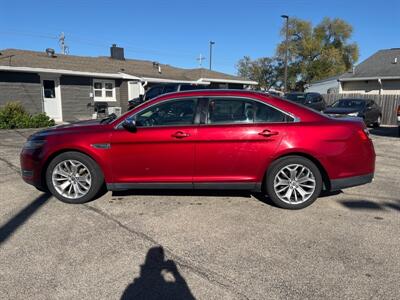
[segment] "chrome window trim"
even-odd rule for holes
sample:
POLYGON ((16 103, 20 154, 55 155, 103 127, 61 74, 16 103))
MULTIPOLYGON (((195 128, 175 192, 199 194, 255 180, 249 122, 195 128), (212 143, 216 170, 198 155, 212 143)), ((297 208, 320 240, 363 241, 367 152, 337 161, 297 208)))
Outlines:
MULTIPOLYGON (((163 104, 171 101, 175 101, 191 99, 199 100, 200 99, 220 98, 227 99, 236 99, 254 101, 259 103, 270 107, 277 110, 282 113, 293 119, 293 122, 265 122, 243 123, 230 123, 208 124, 198 124, 194 123, 185 125, 164 125, 144 127, 139 128, 155 128, 178 127, 203 126, 233 125, 254 124, 285 124, 296 123, 301 122, 301 119, 293 114, 285 111, 277 107, 265 102, 258 99, 241 96, 226 96, 218 95, 216 96, 210 95, 208 96, 191 96, 178 98, 174 98, 155 103, 150 105, 127 117, 116 125, 115 124, 114 129, 122 129, 122 123, 127 119, 135 116, 145 110, 159 104, 163 103, 163 104)), ((197 108, 199 101, 196 101, 196 113, 198 113, 197 108)), ((196 114, 195 116, 194 119, 196 119, 196 114)))

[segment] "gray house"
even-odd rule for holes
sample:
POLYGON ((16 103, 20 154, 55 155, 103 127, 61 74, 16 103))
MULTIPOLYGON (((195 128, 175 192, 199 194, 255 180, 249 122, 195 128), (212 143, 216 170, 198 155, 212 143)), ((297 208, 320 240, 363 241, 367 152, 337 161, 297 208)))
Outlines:
POLYGON ((56 54, 50 48, 43 52, 11 49, 0 50, 0 106, 10 101, 20 101, 30 113, 44 112, 58 122, 71 121, 90 118, 93 112, 93 107, 96 102, 106 103, 111 107, 119 107, 123 112, 127 110, 128 100, 136 97, 143 92, 144 88, 158 83, 184 83, 196 85, 205 85, 211 88, 237 88, 241 89, 247 86, 257 84, 257 82, 249 81, 239 77, 204 69, 186 69, 178 68, 156 62, 129 59, 125 59, 123 48, 112 45, 110 57, 90 57, 56 54))
POLYGON ((355 67, 352 71, 341 76, 339 80, 340 81, 339 92, 342 93, 378 95, 393 94, 400 95, 400 48, 393 48, 391 49, 380 50, 355 67))

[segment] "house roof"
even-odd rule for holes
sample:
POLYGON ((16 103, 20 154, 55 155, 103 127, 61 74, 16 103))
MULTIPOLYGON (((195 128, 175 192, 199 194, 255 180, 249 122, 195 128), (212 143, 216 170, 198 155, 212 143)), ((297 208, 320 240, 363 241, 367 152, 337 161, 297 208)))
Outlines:
POLYGON ((340 77, 341 81, 357 80, 358 79, 362 80, 375 79, 382 78, 380 79, 400 78, 400 48, 393 48, 391 49, 387 49, 381 50, 377 52, 356 66, 354 72, 346 73, 340 77), (397 58, 397 64, 395 62, 397 58))
POLYGON ((319 84, 331 81, 337 81, 340 77, 344 75, 345 74, 341 74, 339 75, 331 76, 323 79, 317 80, 310 82, 310 85, 317 84, 319 84))
POLYGON ((45 52, 32 51, 15 49, 0 50, 0 66, 3 70, 12 69, 23 71, 29 68, 48 69, 54 72, 58 70, 62 73, 68 73, 68 71, 76 75, 80 73, 88 75, 92 73, 101 74, 102 77, 106 77, 110 73, 110 77, 114 77, 118 74, 122 74, 144 78, 153 78, 186 81, 197 81, 202 78, 207 78, 213 80, 223 80, 227 82, 233 82, 237 81, 246 84, 257 84, 256 82, 252 82, 236 76, 204 69, 188 69, 178 68, 165 64, 159 64, 162 73, 159 73, 159 67, 151 61, 129 59, 119 60, 104 56, 96 57, 56 54, 55 57, 48 56, 45 52))

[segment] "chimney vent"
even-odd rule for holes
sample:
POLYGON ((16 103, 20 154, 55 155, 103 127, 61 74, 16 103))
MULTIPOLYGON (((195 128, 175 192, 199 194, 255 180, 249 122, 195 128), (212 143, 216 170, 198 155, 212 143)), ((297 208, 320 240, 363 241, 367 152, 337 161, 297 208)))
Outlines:
POLYGON ((116 44, 112 44, 112 47, 110 47, 111 58, 114 59, 121 60, 125 60, 124 55, 124 48, 120 47, 116 47, 118 46, 116 44))
POLYGON ((393 61, 393 64, 397 64, 398 63, 398 59, 396 56, 393 61))
POLYGON ((48 57, 56 57, 55 52, 56 51, 52 48, 46 48, 46 49, 45 51, 48 57))

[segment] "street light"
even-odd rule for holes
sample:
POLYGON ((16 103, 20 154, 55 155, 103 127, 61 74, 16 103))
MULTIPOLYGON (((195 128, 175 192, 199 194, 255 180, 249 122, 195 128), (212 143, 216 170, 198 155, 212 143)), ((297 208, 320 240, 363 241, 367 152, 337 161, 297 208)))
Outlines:
POLYGON ((212 68, 212 47, 215 43, 214 41, 210 41, 209 44, 209 50, 210 48, 209 53, 209 70, 213 69, 212 68))
POLYGON ((286 19, 286 30, 285 49, 285 60, 284 79, 284 92, 287 92, 287 88, 288 66, 288 40, 289 22, 289 16, 285 15, 281 15, 282 19, 286 19))

